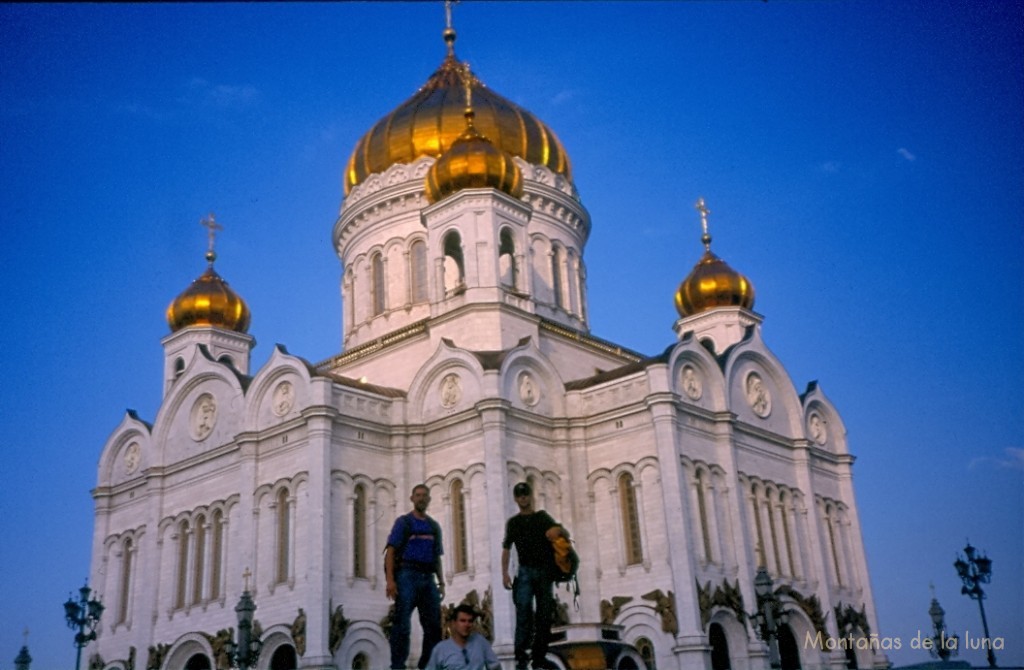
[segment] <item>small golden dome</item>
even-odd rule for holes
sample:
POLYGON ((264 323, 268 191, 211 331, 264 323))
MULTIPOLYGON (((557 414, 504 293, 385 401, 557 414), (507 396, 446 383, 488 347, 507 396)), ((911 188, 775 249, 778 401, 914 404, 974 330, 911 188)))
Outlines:
MULTIPOLYGON (((345 195, 372 174, 382 172, 395 163, 407 164, 423 156, 439 157, 464 135, 465 124, 463 120, 464 102, 461 65, 450 48, 449 54, 439 68, 413 96, 379 121, 358 141, 347 163, 344 180, 345 195)), ((476 113, 475 124, 497 149, 535 164, 545 166, 571 180, 571 170, 569 160, 561 143, 552 131, 534 115, 489 89, 475 75, 470 75, 473 103, 476 113)), ((446 36, 449 45, 455 40, 453 31, 450 39, 446 36)))
POLYGON ((167 321, 173 333, 190 326, 211 326, 243 333, 247 332, 250 322, 250 311, 246 304, 212 268, 217 255, 214 250, 214 242, 216 231, 223 229, 212 213, 202 219, 199 224, 208 230, 209 244, 205 257, 208 263, 207 270, 184 291, 172 301, 167 310, 167 321))
POLYGON ((460 190, 470 188, 495 188, 517 199, 523 195, 523 183, 521 171, 508 153, 497 148, 490 140, 479 133, 474 126, 474 113, 472 109, 466 109, 466 129, 431 167, 425 179, 427 200, 433 204, 460 190))
MULTIPOLYGON (((243 333, 247 332, 251 316, 249 308, 241 297, 214 271, 212 259, 203 275, 193 281, 191 285, 171 302, 167 310, 167 321, 173 333, 190 326, 212 326, 243 333)), ((211 259, 212 254, 208 254, 206 258, 211 259)))
POLYGON ((735 306, 752 309, 754 302, 754 287, 746 277, 732 268, 710 250, 711 237, 707 227, 707 216, 709 212, 702 197, 697 203, 696 208, 701 213, 703 230, 702 241, 705 246, 705 253, 690 273, 680 284, 675 294, 675 307, 682 318, 718 307, 735 306))

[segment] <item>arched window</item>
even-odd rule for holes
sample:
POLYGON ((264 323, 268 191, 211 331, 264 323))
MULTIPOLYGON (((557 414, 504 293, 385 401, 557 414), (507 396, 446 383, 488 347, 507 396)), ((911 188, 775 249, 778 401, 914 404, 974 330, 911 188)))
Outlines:
POLYGON ((269 665, 269 670, 292 670, 298 667, 298 664, 295 647, 289 644, 285 644, 276 649, 271 658, 269 665))
POLYGON ((781 666, 782 670, 800 670, 801 668, 799 649, 799 645, 791 628, 788 624, 784 623, 778 627, 778 642, 781 666))
POLYGON ((790 575, 796 576, 797 572, 796 564, 794 560, 793 547, 792 538, 788 518, 789 496, 784 492, 780 492, 779 496, 780 504, 780 516, 786 556, 788 563, 790 575))
POLYGON ((372 300, 372 315, 376 316, 385 312, 385 287, 384 264, 382 254, 378 252, 373 255, 371 259, 371 278, 372 300))
POLYGON ((443 246, 444 259, 443 263, 444 285, 446 295, 451 295, 465 285, 464 265, 460 234, 453 230, 445 235, 443 246))
POLYGON ((635 490, 632 475, 623 472, 618 479, 618 487, 623 525, 623 534, 625 542, 627 564, 637 564, 643 562, 643 557, 639 518, 635 490))
POLYGON ((515 250, 514 240, 511 231, 507 228, 503 228, 500 234, 499 247, 499 275, 501 284, 514 289, 518 287, 518 269, 516 265, 515 250))
POLYGON ((277 496, 276 502, 277 516, 277 532, 276 581, 279 583, 288 581, 290 572, 290 511, 289 493, 287 489, 281 489, 277 496))
POLYGON ((183 358, 180 357, 175 360, 174 369, 174 377, 176 378, 181 375, 184 371, 185 367, 185 362, 183 358))
POLYGON ((463 482, 457 479, 451 483, 450 494, 450 500, 452 519, 453 547, 453 568, 456 573, 463 572, 468 569, 468 557, 466 531, 465 502, 463 491, 463 482))
POLYGON ((772 555, 776 572, 781 575, 783 571, 779 549, 779 544, 776 526, 775 513, 773 502, 775 495, 774 489, 770 488, 766 488, 765 493, 765 498, 763 504, 768 521, 772 555))
POLYGON ((411 303, 416 304, 428 301, 427 280, 428 276, 427 259, 427 248, 424 240, 415 240, 410 247, 410 253, 411 303))
POLYGON ((723 627, 717 623, 712 623, 709 627, 709 643, 711 647, 711 660, 712 670, 730 670, 731 665, 727 639, 723 627))
POLYGON ((362 653, 359 653, 352 659, 351 664, 352 670, 369 670, 369 663, 368 659, 366 655, 362 653))
POLYGON ((358 484, 355 488, 353 502, 353 530, 352 534, 353 552, 353 576, 362 578, 367 576, 365 554, 366 556, 366 538, 367 510, 366 487, 362 484, 358 484))
POLYGON ((133 543, 131 538, 126 538, 122 548, 120 584, 119 593, 119 606, 116 623, 127 623, 129 608, 132 565, 133 543))
POLYGON ((175 608, 183 608, 186 604, 186 595, 188 571, 189 529, 189 525, 187 520, 182 520, 178 526, 177 540, 178 542, 178 560, 176 580, 175 603, 175 608))
POLYGON ((552 247, 551 258, 551 266, 552 288, 554 302, 557 307, 564 308, 565 304, 563 285, 563 276, 562 267, 563 253, 560 247, 556 245, 552 247))
POLYGON ((217 509, 212 515, 211 528, 211 545, 210 596, 211 600, 219 599, 221 594, 223 538, 224 533, 223 512, 217 509))
POLYGON ((197 517, 194 530, 194 570, 191 600, 192 604, 199 604, 202 600, 205 557, 206 533, 205 517, 201 515, 197 517))
POLYGON ((706 493, 706 477, 703 470, 697 470, 695 483, 702 538, 705 560, 710 563, 714 560, 712 549, 711 538, 708 520, 707 509, 705 497, 706 493))

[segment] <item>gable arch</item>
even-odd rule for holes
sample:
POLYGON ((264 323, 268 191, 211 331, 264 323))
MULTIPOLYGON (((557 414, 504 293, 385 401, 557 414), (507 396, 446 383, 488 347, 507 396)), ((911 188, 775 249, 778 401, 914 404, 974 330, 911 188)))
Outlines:
POLYGON ((818 447, 837 454, 848 454, 847 431, 839 413, 833 404, 823 392, 817 382, 811 382, 801 398, 804 412, 804 426, 807 438, 813 447, 818 447), (815 435, 815 429, 812 419, 814 414, 819 414, 824 425, 824 432, 820 438, 815 435))
POLYGON ((434 352, 420 368, 410 384, 408 396, 408 410, 411 423, 427 422, 471 408, 482 395, 481 381, 484 371, 479 361, 473 354, 442 339, 434 352), (454 382, 448 380, 451 374, 456 378, 454 382))
POLYGON ((269 359, 256 374, 247 391, 244 424, 247 430, 262 430, 297 417, 303 408, 310 403, 310 386, 312 378, 307 361, 290 354, 280 345, 276 345, 269 359))
POLYGON ((790 378, 776 358, 764 349, 743 349, 745 343, 741 343, 734 355, 730 355, 725 371, 728 409, 737 415, 740 421, 762 428, 791 439, 802 438, 804 434, 803 425, 803 408, 790 378), (764 417, 756 412, 756 398, 767 399, 770 405, 764 417), (756 380, 760 380, 760 389, 767 392, 767 397, 758 392, 756 380))
POLYGON ((690 336, 675 346, 669 357, 668 368, 670 372, 673 390, 684 403, 691 404, 714 411, 725 411, 728 407, 723 373, 717 362, 708 350, 690 336), (690 387, 692 376, 685 371, 688 367, 693 369, 697 388, 690 387))
POLYGON ((154 461, 151 427, 140 419, 132 410, 127 410, 121 421, 108 438, 102 450, 99 462, 97 482, 98 487, 108 486, 142 476, 143 471, 154 461), (133 471, 129 473, 125 459, 129 448, 134 443, 138 444, 138 460, 133 471))
POLYGON ((502 363, 500 372, 502 395, 520 409, 547 416, 563 416, 565 412, 565 402, 564 383, 555 367, 544 353, 540 351, 532 340, 512 349, 502 363))

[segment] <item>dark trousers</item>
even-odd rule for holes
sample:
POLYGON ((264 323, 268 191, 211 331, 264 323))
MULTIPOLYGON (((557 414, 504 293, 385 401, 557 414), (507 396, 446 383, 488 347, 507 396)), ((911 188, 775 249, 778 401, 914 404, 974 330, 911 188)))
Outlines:
POLYGON ((513 584, 513 600, 516 611, 516 625, 514 643, 516 666, 524 666, 529 657, 535 666, 543 663, 549 646, 554 605, 552 590, 553 582, 548 569, 520 566, 513 584))
POLYGON ((441 618, 440 597, 433 573, 399 568, 395 579, 397 590, 393 623, 390 633, 391 669, 405 668, 410 649, 411 623, 412 610, 417 609, 423 634, 422 648, 418 666, 421 670, 426 666, 433 648, 441 640, 441 618))

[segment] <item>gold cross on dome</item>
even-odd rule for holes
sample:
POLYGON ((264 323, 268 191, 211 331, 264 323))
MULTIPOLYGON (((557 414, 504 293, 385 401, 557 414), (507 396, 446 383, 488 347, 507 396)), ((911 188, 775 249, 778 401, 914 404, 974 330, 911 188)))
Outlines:
POLYGON ((452 27, 452 8, 454 3, 453 0, 445 0, 444 4, 445 8, 446 22, 446 28, 451 29, 452 27))
POLYGON ((695 209, 701 214, 702 236, 702 241, 705 245, 706 249, 710 250, 711 237, 708 228, 708 216, 711 212, 708 208, 703 197, 700 197, 695 204, 695 209))
POLYGON ((214 247, 216 231, 224 229, 216 220, 212 212, 202 219, 199 224, 208 229, 208 254, 212 254, 214 251, 214 247))

